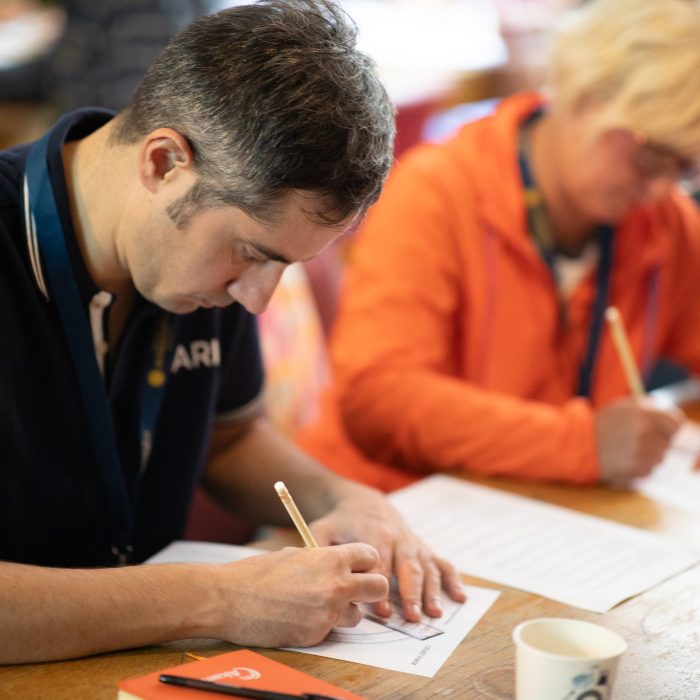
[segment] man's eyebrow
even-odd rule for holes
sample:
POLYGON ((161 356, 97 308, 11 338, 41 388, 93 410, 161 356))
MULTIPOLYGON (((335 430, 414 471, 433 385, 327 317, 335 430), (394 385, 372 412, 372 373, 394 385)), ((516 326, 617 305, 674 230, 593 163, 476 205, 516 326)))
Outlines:
POLYGON ((287 265, 293 264, 290 260, 281 254, 260 243, 249 241, 249 245, 257 251, 262 256, 274 261, 280 262, 287 265))

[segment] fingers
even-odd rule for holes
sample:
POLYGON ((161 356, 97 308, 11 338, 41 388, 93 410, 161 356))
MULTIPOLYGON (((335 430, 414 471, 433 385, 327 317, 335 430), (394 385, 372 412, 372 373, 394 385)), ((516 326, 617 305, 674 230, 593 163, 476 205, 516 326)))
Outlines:
POLYGON ((646 414, 647 428, 641 435, 638 450, 638 456, 635 467, 629 474, 630 477, 639 477, 648 475, 659 462, 661 462, 674 436, 681 424, 677 415, 669 412, 652 410, 646 414))
POLYGON ((397 557, 395 571, 397 579, 403 614, 407 621, 415 622, 419 621, 421 617, 423 597, 423 588, 425 577, 425 572, 415 553, 404 554, 397 557))
POLYGON ((420 620, 422 612, 435 619, 443 614, 443 589, 455 602, 464 602, 466 597, 457 572, 452 565, 437 557, 429 550, 421 546, 413 550, 405 549, 397 551, 396 562, 396 573, 403 614, 406 620, 416 622, 420 620))
POLYGON ((374 603, 387 598, 389 590, 389 583, 387 577, 376 571, 379 564, 379 555, 375 547, 362 543, 351 543, 327 548, 325 551, 340 555, 342 559, 342 568, 350 572, 349 584, 345 592, 346 599, 356 602, 374 603))
POLYGON ((652 423, 651 424, 653 429, 663 438, 668 442, 670 441, 681 426, 683 421, 676 413, 655 410, 651 412, 652 423))
POLYGON ((597 448, 601 479, 610 484, 626 484, 632 479, 647 475, 663 458, 676 432, 682 424, 683 418, 679 412, 656 409, 646 401, 640 403, 630 399, 622 399, 597 410, 595 419, 597 448))
POLYGON ((423 596, 423 611, 431 617, 440 617, 443 611, 442 602, 443 590, 454 601, 461 603, 466 602, 466 596, 458 573, 454 567, 446 561, 429 553, 424 563, 423 596))
POLYGON ((461 581, 461 576, 454 566, 444 559, 436 558, 437 565, 440 570, 444 589, 452 600, 461 603, 465 602, 467 598, 464 588, 461 581))
POLYGON ((377 544, 377 549, 379 556, 379 563, 376 569, 377 573, 381 574, 387 582, 387 592, 385 596, 374 604, 374 609, 377 614, 383 617, 391 616, 392 608, 388 599, 389 583, 392 579, 395 563, 394 550, 392 538, 388 533, 385 533, 377 544))
POLYGON ((430 560, 423 560, 424 579, 423 577, 423 609, 426 614, 431 617, 440 617, 442 614, 442 581, 441 572, 434 558, 430 556, 430 560))
MULTIPOLYGON (((331 549, 342 550, 344 560, 358 580, 355 585, 364 586, 361 592, 355 589, 354 596, 348 599, 354 602, 371 602, 377 615, 388 618, 393 609, 388 599, 388 583, 396 575, 403 613, 407 621, 419 621, 423 613, 438 618, 442 613, 443 587, 451 599, 460 602, 465 599, 458 574, 451 566, 439 559, 408 529, 400 516, 379 492, 354 485, 345 485, 341 492, 341 497, 334 510, 312 524, 313 533, 321 541, 335 544, 331 549), (370 575, 378 576, 382 582, 381 596, 376 586, 376 581, 370 575), (371 542, 374 548, 350 540, 355 538, 360 541, 371 542)), ((355 613, 349 613, 351 620, 355 613)))
POLYGON ((363 616, 362 610, 360 608, 357 604, 351 602, 339 616, 335 626, 344 627, 355 627, 362 620, 363 616))
POLYGON ((367 572, 378 568, 380 564, 380 555, 376 548, 368 544, 357 542, 333 546, 333 551, 340 553, 344 556, 344 561, 353 573, 367 572))

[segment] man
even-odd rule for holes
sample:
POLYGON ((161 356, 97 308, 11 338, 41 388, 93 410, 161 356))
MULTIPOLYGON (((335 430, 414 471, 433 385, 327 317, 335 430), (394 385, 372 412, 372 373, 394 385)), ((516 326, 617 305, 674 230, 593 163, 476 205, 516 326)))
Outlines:
POLYGON ((83 110, 64 116, 44 140, 4 153, 0 159, 1 260, 0 309, 5 329, 1 346, 0 481, 0 663, 54 659, 187 637, 215 637, 250 645, 308 645, 320 641, 334 625, 354 625, 361 618, 357 602, 375 602, 379 613, 388 614, 387 577, 396 572, 406 619, 417 620, 421 610, 439 617, 441 585, 456 600, 464 599, 455 571, 417 540, 377 492, 331 475, 278 436, 260 414, 261 369, 253 314, 263 310, 287 264, 310 258, 355 223, 377 196, 391 160, 392 109, 368 59, 354 50, 354 35, 335 6, 321 1, 271 0, 198 19, 163 50, 122 114, 83 110), (313 550, 289 549, 225 565, 164 565, 112 568, 114 564, 142 561, 181 533, 193 488, 200 479, 219 500, 255 522, 287 523, 272 483, 284 479, 322 546, 313 550))

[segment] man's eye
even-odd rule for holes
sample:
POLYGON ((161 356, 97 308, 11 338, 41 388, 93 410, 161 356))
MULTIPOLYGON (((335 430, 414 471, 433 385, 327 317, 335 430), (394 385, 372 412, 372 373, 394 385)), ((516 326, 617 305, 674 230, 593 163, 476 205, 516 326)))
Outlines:
POLYGON ((243 259, 248 262, 263 263, 267 261, 267 258, 263 256, 257 251, 245 248, 242 253, 243 259))

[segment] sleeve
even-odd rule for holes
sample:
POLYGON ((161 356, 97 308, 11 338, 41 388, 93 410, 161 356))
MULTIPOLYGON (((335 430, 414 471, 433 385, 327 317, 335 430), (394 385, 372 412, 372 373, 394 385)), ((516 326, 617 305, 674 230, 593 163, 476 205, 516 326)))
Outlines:
POLYGON ((256 318, 239 305, 235 304, 222 312, 220 319, 219 336, 221 340, 221 378, 216 407, 216 422, 242 422, 262 414, 264 409, 263 395, 264 377, 256 318))
POLYGON ((466 298, 462 288, 471 273, 477 274, 484 257, 474 242, 479 233, 475 196, 469 189, 469 177, 459 176, 464 188, 448 181, 450 164, 420 153, 403 161, 394 172, 354 246, 332 344, 332 359, 343 425, 352 442, 370 459, 414 471, 439 471, 456 469, 537 479, 585 483, 596 481, 598 472, 592 409, 587 400, 575 399, 556 407, 489 390, 463 378, 467 374, 460 366, 459 344, 472 341, 459 335, 458 314, 482 312, 483 300, 466 298))
POLYGON ((700 376, 700 207, 689 197, 679 195, 673 199, 675 206, 667 208, 665 226, 669 229, 667 239, 674 241, 663 279, 662 302, 659 310, 662 340, 661 354, 679 363, 695 376, 700 376))

